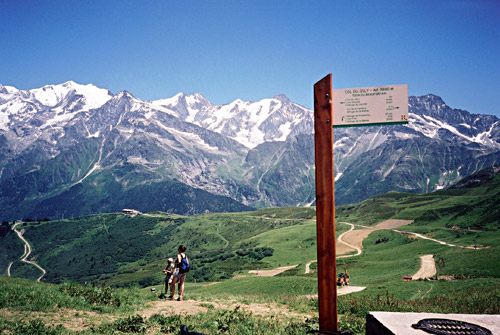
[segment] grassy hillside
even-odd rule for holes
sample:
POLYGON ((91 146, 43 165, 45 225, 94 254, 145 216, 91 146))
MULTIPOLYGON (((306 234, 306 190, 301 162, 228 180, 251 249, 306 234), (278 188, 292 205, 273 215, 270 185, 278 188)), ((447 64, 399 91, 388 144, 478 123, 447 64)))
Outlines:
MULTIPOLYGON (((281 276, 273 277, 258 277, 250 276, 223 281, 212 285, 188 282, 186 289, 186 301, 197 301, 197 306, 203 306, 206 310, 194 315, 153 315, 148 318, 138 316, 145 307, 157 298, 147 289, 114 289, 98 286, 81 286, 69 283, 56 285, 6 277, 0 278, 0 308, 9 312, 0 315, 0 328, 11 330, 16 333, 41 334, 115 334, 122 333, 177 334, 181 324, 188 324, 191 329, 209 334, 306 334, 308 330, 318 328, 317 317, 317 300, 303 297, 317 292, 316 276, 288 272, 281 276), (281 306, 280 310, 265 316, 255 315, 245 310, 254 306, 265 308, 281 306), (288 317, 282 312, 283 308, 294 317, 288 317), (223 328, 224 324, 230 324, 232 328, 223 328)), ((339 269, 348 268, 351 276, 351 284, 367 286, 366 290, 352 295, 339 297, 339 317, 341 329, 350 329, 356 334, 364 334, 364 324, 366 312, 372 310, 411 312, 478 313, 500 314, 500 275, 496 267, 489 263, 498 259, 498 247, 478 250, 468 250, 446 247, 430 241, 408 239, 406 236, 389 231, 376 231, 364 242, 365 248, 362 256, 338 260, 339 269), (456 262, 444 261, 439 270, 457 276, 455 280, 422 281, 402 282, 402 276, 416 272, 419 266, 417 260, 419 253, 434 253, 440 257, 448 256, 456 262), (389 238, 385 243, 374 243, 379 238, 389 238), (474 262, 463 262, 474 254, 474 262), (458 273, 470 274, 459 278, 458 273)))
MULTIPOLYGON (((247 270, 259 268, 269 268, 281 263, 288 264, 307 261, 314 258, 314 218, 315 212, 313 208, 277 208, 230 214, 208 214, 189 217, 157 213, 132 217, 119 213, 102 214, 72 219, 23 223, 22 228, 26 230, 24 237, 33 245, 33 258, 48 271, 43 281, 57 283, 67 280, 74 280, 81 283, 95 281, 102 281, 110 285, 121 286, 139 285, 146 286, 161 282, 163 275, 161 271, 165 266, 167 257, 175 257, 177 246, 183 244, 188 246, 188 254, 193 264, 193 269, 190 275, 192 281, 215 281, 230 278, 235 274, 247 270), (283 257, 297 248, 297 241, 282 245, 276 241, 259 240, 258 236, 275 236, 269 232, 278 232, 291 235, 285 239, 295 241, 295 237, 300 231, 302 227, 307 227, 308 235, 303 242, 304 246, 300 252, 293 251, 297 258, 283 257), (271 257, 276 250, 277 258, 271 257)), ((36 278, 37 274, 26 276, 22 269, 30 266, 15 261, 12 275, 36 278)), ((20 255, 19 249, 13 248, 6 250, 4 265, 9 260, 14 261, 20 255)), ((15 237, 12 231, 8 236, 15 237)))
MULTIPOLYGON (((304 270, 306 262, 316 259, 316 228, 314 208, 271 208, 250 212, 228 213, 212 213, 187 217, 157 212, 131 217, 118 212, 63 220, 24 223, 25 236, 33 247, 32 258, 49 271, 43 280, 47 282, 59 283, 67 280, 74 280, 80 283, 98 281, 115 286, 149 286, 162 281, 161 269, 165 266, 167 257, 175 257, 177 245, 186 244, 193 264, 189 279, 194 282, 218 281, 228 279, 239 273, 245 273, 249 270, 267 269, 298 264, 294 274, 304 270)), ((471 188, 462 188, 440 191, 425 195, 416 195, 393 192, 371 198, 361 203, 336 207, 337 236, 348 229, 342 222, 370 225, 389 219, 404 219, 415 220, 412 224, 398 229, 418 233, 464 247, 475 245, 490 248, 478 250, 472 255, 495 255, 500 216, 496 205, 500 192, 500 175, 493 175, 471 188)), ((366 243, 375 237, 391 241, 376 247, 385 250, 414 247, 400 252, 408 255, 414 270, 418 266, 418 255, 425 253, 439 254, 447 264, 453 264, 457 250, 451 250, 433 242, 422 240, 413 240, 391 231, 378 231, 370 236, 366 243)), ((2 239, 5 250, 0 260, 3 270, 20 255, 22 246, 14 233, 7 229, 2 239)), ((35 279, 41 274, 25 263, 13 262, 12 275, 35 279)), ((394 260, 388 260, 394 268, 401 272, 403 268, 394 260)), ((368 263, 380 259, 378 255, 367 259, 368 263)), ((370 256, 362 255, 359 259, 370 256)))
MULTIPOLYGON (((229 312, 212 307, 199 315, 159 321, 153 318, 140 323, 151 334, 160 333, 161 323, 176 325, 180 322, 204 325, 196 330, 212 334, 228 334, 232 332, 213 326, 232 317, 241 334, 254 334, 250 329, 267 329, 260 334, 304 334, 308 329, 317 327, 317 300, 303 298, 318 293, 314 262, 310 274, 304 273, 306 263, 316 259, 315 208, 270 208, 251 212, 208 214, 186 217, 157 212, 132 217, 119 213, 97 215, 68 220, 25 223, 21 228, 26 229, 24 235, 34 247, 33 259, 49 271, 43 280, 55 283, 72 280, 82 283, 93 281, 115 287, 132 286, 146 287, 153 286, 160 292, 166 258, 174 256, 178 244, 186 244, 193 268, 187 277, 186 298, 207 306, 217 301, 245 306, 256 304, 286 306, 289 310, 304 316, 292 322, 249 315, 241 311, 229 312), (248 270, 262 270, 295 264, 299 266, 274 277, 259 277, 249 274, 248 270), (245 275, 230 280, 236 274, 245 275)), ((341 327, 362 335, 366 311, 373 310, 457 313, 500 313, 500 216, 498 212, 500 177, 494 173, 473 186, 444 190, 425 195, 413 195, 393 192, 371 198, 361 203, 337 207, 336 230, 337 236, 351 228, 345 222, 363 225, 374 225, 388 219, 415 220, 410 224, 396 229, 374 230, 363 242, 362 255, 337 260, 338 272, 348 269, 352 285, 367 287, 363 291, 338 298, 341 327), (434 255, 439 280, 418 280, 404 282, 402 277, 414 275, 419 269, 421 255, 434 255), (449 244, 418 237, 409 233, 417 233, 449 244)), ((0 308, 22 312, 32 305, 50 311, 56 305, 77 309, 101 309, 102 317, 111 320, 106 326, 110 334, 116 330, 118 320, 126 324, 134 324, 130 311, 118 306, 98 307, 67 302, 73 291, 84 292, 92 288, 78 289, 72 284, 52 285, 3 277, 0 281, 0 308), (38 302, 36 295, 20 299, 8 298, 18 294, 24 297, 23 286, 33 286, 36 292, 46 290, 52 294, 38 302)), ((1 229, 2 267, 13 261, 12 276, 23 276, 34 279, 40 275, 31 266, 17 261, 24 247, 5 223, 1 229)), ((141 309, 140 299, 150 300, 154 298, 148 288, 141 291, 137 289, 130 290, 135 297, 127 303, 133 309, 141 309)), ((12 329, 23 325, 13 323, 12 318, 2 317, 0 322, 12 329)), ((127 296, 129 290, 117 289, 114 294, 127 296)), ((162 333, 178 333, 174 328, 162 333)))
POLYGON ((20 257, 24 253, 24 248, 22 243, 19 239, 17 235, 12 231, 8 222, 4 221, 0 226, 0 240, 1 245, 0 250, 3 252, 0 252, 0 275, 7 275, 7 269, 10 263, 14 261, 20 257))
POLYGON ((472 230, 498 230, 500 226, 500 183, 500 174, 485 175, 481 172, 469 178, 483 178, 474 184, 466 183, 465 187, 442 190, 427 194, 420 195, 392 192, 373 197, 360 203, 336 207, 337 219, 368 225, 373 225, 379 222, 390 218, 415 220, 414 225, 465 229, 472 230))

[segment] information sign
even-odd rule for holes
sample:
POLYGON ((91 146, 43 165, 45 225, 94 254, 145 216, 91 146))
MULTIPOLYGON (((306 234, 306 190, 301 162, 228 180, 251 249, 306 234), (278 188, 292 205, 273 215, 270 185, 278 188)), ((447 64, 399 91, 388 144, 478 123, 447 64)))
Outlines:
POLYGON ((387 124, 408 124, 408 85, 398 85, 346 89, 333 89, 333 127, 341 127, 364 126, 387 124))

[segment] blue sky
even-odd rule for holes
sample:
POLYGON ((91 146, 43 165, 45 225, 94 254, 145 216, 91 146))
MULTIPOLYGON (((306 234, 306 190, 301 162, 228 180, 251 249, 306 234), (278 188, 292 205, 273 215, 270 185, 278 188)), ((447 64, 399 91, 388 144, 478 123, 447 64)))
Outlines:
POLYGON ((414 0, 376 1, 250 0, 146 1, 0 0, 0 84, 29 89, 72 80, 82 84, 92 83, 115 93, 125 89, 140 99, 148 100, 171 97, 177 93, 200 93, 213 103, 222 104, 238 99, 254 101, 285 93, 291 100, 310 108, 313 104, 313 84, 329 73, 333 73, 334 88, 344 88, 398 84, 408 84, 410 95, 435 94, 441 96, 448 105, 474 113, 500 115, 500 0, 414 0))

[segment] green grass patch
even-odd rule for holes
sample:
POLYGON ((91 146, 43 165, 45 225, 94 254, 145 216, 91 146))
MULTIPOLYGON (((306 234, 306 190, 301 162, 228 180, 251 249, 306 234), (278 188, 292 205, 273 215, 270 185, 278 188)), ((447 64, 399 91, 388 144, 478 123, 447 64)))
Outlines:
POLYGON ((309 277, 263 277, 249 276, 225 281, 207 286, 199 286, 185 289, 187 293, 197 295, 207 295, 215 297, 242 296, 252 297, 255 301, 263 301, 271 299, 271 301, 278 300, 285 296, 297 296, 315 294, 317 293, 317 279, 309 277))

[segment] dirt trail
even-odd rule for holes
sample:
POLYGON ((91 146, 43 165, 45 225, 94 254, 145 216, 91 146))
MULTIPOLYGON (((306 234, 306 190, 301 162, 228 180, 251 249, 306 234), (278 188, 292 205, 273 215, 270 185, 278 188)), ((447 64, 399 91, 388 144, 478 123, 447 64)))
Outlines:
POLYGON ((253 314, 265 316, 276 315, 297 318, 307 318, 312 316, 291 311, 290 311, 286 305, 274 303, 254 303, 244 304, 233 301, 222 301, 224 300, 209 301, 185 300, 181 302, 177 301, 163 300, 158 300, 148 304, 144 310, 136 312, 144 317, 148 318, 155 314, 161 314, 166 316, 174 314, 189 315, 193 315, 207 311, 209 307, 218 309, 233 310, 238 306, 242 309, 253 314))
POLYGON ((268 277, 272 277, 277 275, 290 269, 294 268, 298 266, 298 264, 295 264, 295 265, 280 267, 270 270, 251 270, 247 273, 251 273, 257 275, 255 276, 268 277))
MULTIPOLYGON (((283 315, 293 317, 304 317, 304 315, 289 311, 285 306, 271 303, 261 304, 238 304, 233 301, 202 302, 193 300, 188 300, 180 302, 174 301, 162 301, 151 302, 143 311, 137 312, 145 317, 149 317, 154 314, 195 314, 206 311, 210 305, 216 308, 227 309, 233 309, 238 305, 243 309, 254 314, 265 315, 283 315)), ((374 226, 368 226, 356 225, 349 223, 343 223, 351 226, 350 230, 340 235, 337 239, 339 243, 336 244, 337 254, 344 254, 356 251, 356 254, 338 256, 341 257, 353 257, 362 253, 363 241, 371 232, 381 229, 392 229, 407 225, 413 222, 412 220, 387 220, 374 226), (355 227, 359 227, 363 229, 355 230, 355 227)), ((432 255, 425 255, 420 257, 422 261, 421 268, 413 277, 415 279, 431 277, 435 275, 436 271, 434 260, 432 255)), ((271 270, 253 270, 248 272, 259 276, 273 276, 297 266, 296 264, 291 266, 281 267, 271 270)), ((337 295, 343 295, 364 290, 367 287, 355 286, 345 286, 337 288, 337 295)), ((312 260, 305 265, 305 274, 310 273, 310 265, 318 260, 312 260)), ((317 298, 317 295, 308 295, 304 298, 317 298)), ((245 276, 240 275, 234 278, 245 276)))
MULTIPOLYGON (((365 289, 366 289, 366 287, 356 286, 343 286, 337 288, 337 294, 338 296, 352 293, 359 292, 365 289)), ((305 298, 309 299, 318 298, 318 294, 314 294, 312 295, 308 295, 302 296, 305 298)))
POLYGON ((411 224, 415 220, 405 220, 393 219, 389 219, 378 224, 373 227, 375 229, 392 229, 403 226, 411 224))
POLYGON ((349 252, 356 251, 356 254, 339 256, 337 257, 340 258, 351 257, 360 255, 362 252, 363 244, 363 240, 370 234, 375 230, 386 229, 391 229, 410 224, 414 220, 400 220, 391 219, 382 222, 372 227, 368 226, 359 225, 355 225, 351 223, 341 222, 345 224, 351 226, 350 230, 341 234, 338 238, 339 243, 337 245, 337 254, 347 253, 349 252), (342 245, 349 247, 348 251, 342 249, 342 245), (354 230, 355 226, 364 228, 362 229, 354 230))
POLYGON ((10 271, 13 264, 13 262, 10 262, 7 269, 7 276, 10 277, 11 277, 11 273, 10 271))
POLYGON ((435 264, 434 260, 433 255, 422 255, 424 256, 420 256, 421 260, 421 267, 418 272, 414 275, 412 277, 413 280, 430 278, 431 277, 435 276, 437 270, 435 264))
MULTIPOLYGON (((32 265, 38 268, 42 273, 42 274, 37 280, 39 282, 46 273, 46 270, 36 263, 37 262, 27 260, 30 255, 32 251, 31 247, 28 241, 23 237, 24 229, 20 231, 16 230, 17 225, 22 224, 18 222, 19 223, 15 223, 12 229, 24 243, 24 253, 20 258, 21 261, 28 264, 32 265)), ((9 264, 8 272, 8 276, 10 276, 10 269, 12 265, 12 263, 9 264)))
MULTIPOLYGON (((336 249, 337 258, 344 258, 357 256, 362 253, 363 241, 369 234, 376 230, 383 229, 391 229, 410 224, 414 220, 401 220, 391 219, 382 222, 374 226, 367 226, 344 222, 340 222, 350 226, 350 230, 347 231, 338 236, 337 240, 336 249), (342 255, 353 252, 356 251, 356 254, 342 255), (363 229, 354 230, 356 227, 360 227, 363 229)), ((306 264, 306 273, 309 273, 308 268, 306 264)))
MULTIPOLYGON (((336 250, 337 258, 344 258, 357 256, 362 253, 363 241, 372 232, 379 229, 391 229, 410 224, 414 220, 400 220, 390 219, 392 220, 387 220, 380 223, 375 226, 367 226, 343 222, 341 222, 352 227, 347 231, 338 236, 336 246, 336 250), (363 229, 354 230, 356 227, 360 227, 363 229), (354 254, 348 254, 354 251, 357 252, 354 254)), ((312 260, 306 264, 305 273, 306 274, 310 273, 310 266, 312 262, 317 262, 317 260, 312 260)))
POLYGON ((356 254, 352 255, 344 255, 336 257, 338 258, 344 258, 356 256, 362 254, 362 241, 373 231, 372 229, 354 230, 355 226, 349 223, 344 223, 351 226, 350 230, 345 232, 340 235, 337 239, 339 243, 337 243, 336 250, 337 254, 348 253, 352 251, 356 251, 356 254), (345 245, 347 248, 346 250, 345 245))
MULTIPOLYGON (((433 239, 417 233, 401 231, 394 229, 406 225, 411 224, 414 220, 398 220, 390 219, 382 222, 372 227, 362 226, 365 229, 358 230, 354 230, 355 225, 348 223, 343 223, 351 226, 350 230, 340 235, 338 239, 339 241, 356 250, 357 250, 357 254, 353 255, 338 256, 338 258, 355 256, 361 254, 362 244, 363 240, 373 231, 383 229, 391 229, 399 233, 410 234, 422 239, 430 240, 440 244, 452 247, 456 247, 456 245, 433 239)), ((417 273, 411 278, 416 279, 423 279, 435 276, 436 272, 436 266, 432 255, 425 255, 420 257, 421 259, 421 267, 417 273)), ((464 248, 470 248, 469 246, 464 248)))
POLYGON ((311 272, 310 267, 312 263, 317 262, 317 260, 313 260, 309 262, 308 262, 305 267, 305 274, 307 274, 311 272))
MULTIPOLYGON (((337 258, 352 257, 360 255, 362 253, 363 241, 371 233, 376 230, 387 229, 391 229, 399 233, 416 235, 419 238, 430 240, 448 246, 455 247, 456 245, 433 239, 417 233, 400 231, 395 229, 399 227, 411 224, 414 220, 403 220, 391 219, 382 222, 374 226, 367 226, 343 222, 341 222, 352 227, 347 231, 338 236, 336 246, 337 258), (357 254, 343 255, 355 251, 357 254), (355 227, 361 227, 362 229, 355 230, 355 227)), ((432 255, 421 256, 422 263, 421 268, 413 277, 415 279, 432 277, 437 273, 432 255)), ((264 270, 260 271, 254 270, 249 272, 261 276, 273 276, 296 266, 283 267, 272 270, 264 270)), ((305 265, 305 275, 311 272, 310 267, 312 263, 317 262, 317 260, 312 260, 305 265)), ((473 248, 471 247, 463 247, 466 248, 473 248)))

